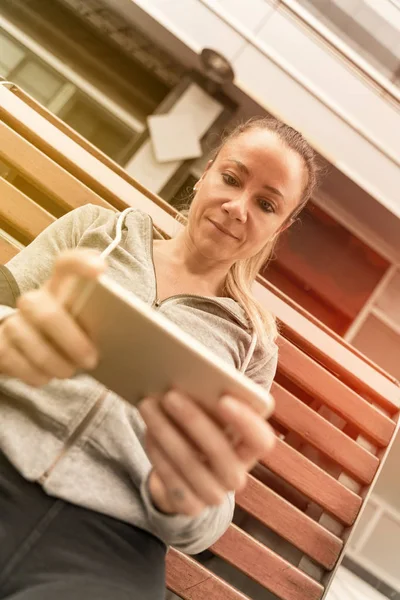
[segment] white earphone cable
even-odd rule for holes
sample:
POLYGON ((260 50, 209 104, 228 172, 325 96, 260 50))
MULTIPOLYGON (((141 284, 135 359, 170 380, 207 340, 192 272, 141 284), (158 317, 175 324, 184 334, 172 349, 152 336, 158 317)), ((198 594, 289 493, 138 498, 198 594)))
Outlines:
MULTIPOLYGON (((105 258, 117 247, 121 240, 122 236, 122 230, 124 221, 127 214, 136 209, 129 207, 122 212, 119 216, 117 221, 116 230, 116 234, 114 239, 101 254, 101 258, 105 258)), ((71 314, 76 317, 80 312, 82 308, 85 304, 87 299, 90 295, 95 287, 95 281, 87 281, 83 288, 80 292, 79 298, 74 302, 73 306, 70 310, 71 314)))
POLYGON ((126 209, 119 215, 116 227, 116 234, 114 239, 101 254, 101 258, 105 258, 120 244, 122 237, 122 230, 124 221, 127 214, 135 209, 131 207, 126 209))

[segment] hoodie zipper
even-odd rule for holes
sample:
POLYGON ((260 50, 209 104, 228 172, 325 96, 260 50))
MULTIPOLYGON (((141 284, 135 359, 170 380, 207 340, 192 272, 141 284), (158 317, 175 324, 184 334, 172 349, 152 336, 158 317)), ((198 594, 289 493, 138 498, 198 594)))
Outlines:
MULTIPOLYGON (((171 301, 179 299, 191 299, 189 298, 204 300, 208 302, 217 306, 228 314, 238 323, 242 326, 244 325, 244 322, 232 311, 211 297, 193 294, 179 294, 171 296, 161 301, 158 297, 157 280, 156 270, 155 265, 154 259, 153 240, 150 235, 150 253, 153 271, 154 278, 155 292, 155 296, 151 306, 153 308, 158 309, 162 306, 171 301)), ((151 232, 153 228, 153 223, 151 217, 149 217, 151 225, 151 232)))

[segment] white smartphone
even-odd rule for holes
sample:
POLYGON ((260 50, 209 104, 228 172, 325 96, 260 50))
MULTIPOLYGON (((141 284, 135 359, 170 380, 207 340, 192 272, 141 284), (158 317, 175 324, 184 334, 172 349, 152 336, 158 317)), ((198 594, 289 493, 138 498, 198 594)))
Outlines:
POLYGON ((148 396, 158 396, 174 388, 186 393, 210 411, 222 395, 228 394, 238 398, 267 418, 275 407, 271 395, 234 368, 227 365, 215 354, 160 313, 103 274, 97 280, 91 281, 81 278, 74 278, 74 283, 69 289, 68 298, 65 302, 68 309, 99 348, 100 359, 96 368, 88 373, 130 403, 134 404, 148 396))

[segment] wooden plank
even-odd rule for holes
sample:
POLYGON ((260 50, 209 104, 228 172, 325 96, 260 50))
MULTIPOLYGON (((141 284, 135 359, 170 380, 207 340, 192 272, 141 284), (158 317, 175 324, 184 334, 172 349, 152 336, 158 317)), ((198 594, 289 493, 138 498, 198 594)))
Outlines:
POLYGON ((234 525, 231 525, 225 534, 210 548, 213 552, 240 570, 276 595, 282 600, 320 600, 323 593, 323 587, 315 581, 246 533, 234 525))
POLYGON ((0 264, 5 264, 19 252, 19 248, 10 241, 4 237, 0 234, 0 264))
POLYGON ((321 526, 301 511, 252 476, 248 476, 247 484, 244 490, 236 495, 236 503, 243 509, 279 535, 329 570, 333 568, 343 545, 341 540, 321 526))
POLYGON ((342 417, 348 422, 354 425, 369 438, 383 448, 389 443, 395 428, 394 422, 371 405, 324 368, 286 339, 279 337, 279 368, 287 377, 342 417))
POLYGON ((17 189, 13 187, 10 183, 2 178, 0 178, 0 195, 1 199, 0 208, 0 219, 19 232, 26 239, 30 242, 56 219, 33 201, 17 189))
POLYGON ((362 482, 368 484, 372 481, 374 475, 379 465, 377 458, 359 446, 349 437, 314 411, 277 383, 273 383, 272 391, 276 402, 274 419, 292 431, 298 434, 306 441, 340 465, 349 473, 362 482))
POLYGON ((166 578, 167 588, 185 600, 250 600, 249 598, 231 586, 222 579, 215 575, 193 559, 171 548, 167 554, 166 563, 166 578))
POLYGON ((88 203, 97 204, 109 208, 113 208, 110 204, 65 170, 8 126, 4 122, 0 122, 0 157, 15 168, 28 180, 48 195, 63 209, 70 210, 88 203))
POLYGON ((294 449, 278 438, 274 450, 266 455, 260 462, 266 467, 286 481, 303 494, 340 520, 344 524, 348 526, 353 524, 361 507, 362 499, 356 494, 342 485, 337 480, 294 449))

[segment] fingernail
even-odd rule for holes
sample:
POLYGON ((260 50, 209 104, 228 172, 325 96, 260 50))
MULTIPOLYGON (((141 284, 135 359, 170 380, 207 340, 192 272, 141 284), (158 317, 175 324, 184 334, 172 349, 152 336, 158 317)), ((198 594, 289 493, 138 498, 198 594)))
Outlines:
POLYGON ((240 410, 240 406, 237 400, 233 398, 230 396, 222 396, 219 403, 226 407, 230 410, 234 411, 238 411, 240 410))
POLYGON ((182 406, 182 399, 180 395, 176 392, 174 391, 169 391, 164 397, 164 402, 166 402, 167 406, 168 406, 174 409, 180 409, 182 406))
POLYGON ((90 369, 94 369, 97 365, 98 361, 98 357, 97 354, 90 354, 85 357, 85 368, 90 369))

